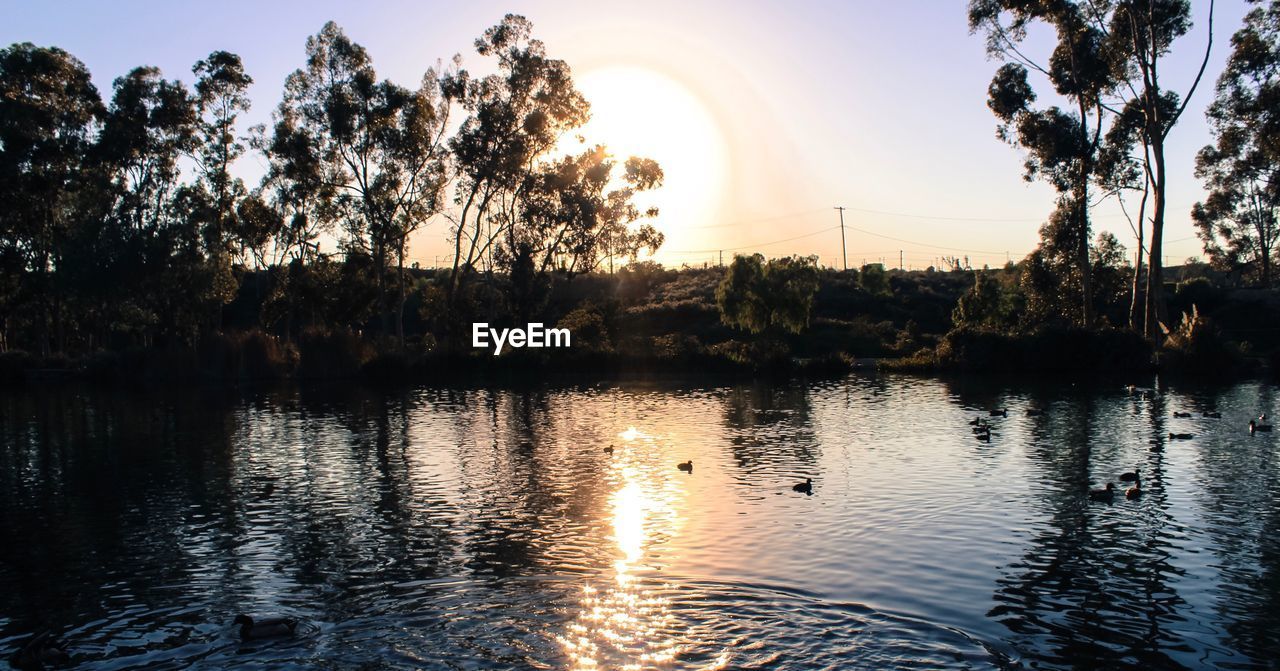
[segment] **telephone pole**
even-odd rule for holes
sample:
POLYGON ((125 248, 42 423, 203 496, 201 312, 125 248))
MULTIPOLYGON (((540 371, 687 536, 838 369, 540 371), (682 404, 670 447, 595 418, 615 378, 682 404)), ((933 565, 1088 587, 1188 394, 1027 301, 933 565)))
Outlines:
POLYGON ((845 242, 845 228, 843 216, 843 213, 846 208, 843 206, 837 206, 833 208, 839 212, 842 247, 842 252, 843 270, 847 271, 847 254, 845 242))

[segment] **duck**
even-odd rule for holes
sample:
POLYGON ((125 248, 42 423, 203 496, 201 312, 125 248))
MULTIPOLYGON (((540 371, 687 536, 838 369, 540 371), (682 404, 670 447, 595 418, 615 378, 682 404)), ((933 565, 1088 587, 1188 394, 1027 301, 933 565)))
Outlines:
POLYGON ((1190 412, 1182 412, 1176 411, 1172 413, 1174 418, 1189 418, 1192 416, 1190 412))
POLYGON ((1143 493, 1140 483, 1134 482, 1136 483, 1125 490, 1125 497, 1129 500, 1135 500, 1141 497, 1143 493))
POLYGON ((614 450, 614 445, 610 445, 602 449, 605 454, 613 454, 614 450))
POLYGON ((807 477, 805 483, 797 483, 792 486, 793 491, 803 493, 807 495, 812 495, 812 479, 807 477))
POLYGON ((974 426, 981 426, 985 424, 985 421, 980 417, 976 417, 967 424, 974 426))
POLYGON ((691 460, 684 462, 677 465, 678 469, 685 472, 691 473, 693 469, 693 463, 691 460))
POLYGON ((1089 499, 1097 501, 1109 501, 1113 500, 1115 491, 1114 484, 1108 481, 1103 489, 1091 489, 1089 492, 1089 499))
POLYGON ((983 425, 982 426, 974 427, 971 432, 975 434, 990 433, 991 431, 990 425, 983 425))
POLYGON ((1255 420, 1251 420, 1249 424, 1249 430, 1251 434, 1258 432, 1269 432, 1273 430, 1272 424, 1260 424, 1255 420))
POLYGON ((28 671, 37 671, 45 669, 47 665, 60 665, 68 663, 70 659, 63 646, 51 632, 46 631, 33 637, 14 653, 10 657, 8 661, 12 668, 28 671))
POLYGON ((1119 475, 1120 481, 1125 482, 1137 482, 1139 479, 1139 471, 1136 467, 1135 470, 1131 472, 1125 472, 1119 475))
POLYGON ((1003 417, 1007 417, 1007 409, 999 409, 995 410, 989 410, 989 416, 996 417, 996 416, 1003 417))
POLYGON ((283 617, 273 617, 256 620, 247 614, 238 614, 233 621, 233 625, 238 625, 240 629, 239 633, 243 641, 290 637, 295 635, 298 624, 298 619, 283 617))
POLYGON ((983 442, 990 442, 991 438, 991 434, 988 430, 987 432, 977 433, 975 436, 976 439, 983 442))
POLYGON ((1222 417, 1221 412, 1215 411, 1212 412, 1208 411, 1202 412, 1202 416, 1206 418, 1221 419, 1222 417))
POLYGON ((1193 438, 1195 434, 1187 433, 1172 433, 1172 432, 1167 435, 1170 440, 1184 440, 1193 438))

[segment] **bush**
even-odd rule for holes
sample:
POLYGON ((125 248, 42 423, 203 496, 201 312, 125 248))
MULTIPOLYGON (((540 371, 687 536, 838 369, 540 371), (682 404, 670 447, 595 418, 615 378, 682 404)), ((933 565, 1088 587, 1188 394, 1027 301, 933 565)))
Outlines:
POLYGON ((1202 373, 1213 372, 1228 372, 1241 365, 1242 357, 1239 348, 1226 340, 1208 318, 1200 314, 1198 308, 1193 305, 1189 313, 1184 313, 1178 326, 1171 331, 1166 329, 1167 337, 1164 344, 1165 363, 1172 368, 1202 373))
POLYGON ((299 376, 315 378, 332 378, 353 377, 360 373, 363 366, 373 358, 373 348, 357 334, 347 329, 332 329, 310 328, 303 331, 298 341, 299 365, 299 376))
POLYGON ((297 367, 298 359, 297 351, 290 344, 282 343, 275 337, 258 330, 238 333, 217 333, 202 340, 199 350, 200 368, 205 375, 222 380, 242 380, 275 379, 291 375, 297 367))
POLYGON ((1000 332, 969 327, 959 327, 946 334, 935 350, 937 364, 941 367, 961 370, 1003 372, 1027 371, 1084 372, 1127 372, 1149 370, 1152 366, 1152 353, 1149 343, 1139 335, 1130 331, 1110 328, 1091 330, 1075 327, 1048 327, 1027 334, 1014 336, 1000 332))

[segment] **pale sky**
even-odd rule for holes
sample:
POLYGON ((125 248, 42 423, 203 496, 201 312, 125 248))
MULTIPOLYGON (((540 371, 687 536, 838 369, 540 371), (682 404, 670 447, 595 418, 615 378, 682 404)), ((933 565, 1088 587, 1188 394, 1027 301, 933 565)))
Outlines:
MULTIPOLYGON (((304 40, 331 18, 369 51, 380 76, 415 87, 428 67, 459 52, 472 72, 487 72, 490 64, 473 52, 472 41, 507 12, 526 15, 551 56, 568 61, 597 114, 592 125, 615 150, 649 154, 666 168, 667 184, 651 200, 663 210, 656 223, 668 238, 657 259, 668 264, 712 262, 737 250, 779 254, 818 254, 824 264, 840 266, 840 234, 834 205, 844 205, 849 266, 882 260, 897 267, 900 249, 907 267, 923 268, 942 256, 969 256, 975 265, 1021 258, 1037 244, 1039 226, 1054 206, 1051 188, 1022 181, 1022 152, 995 139, 995 120, 985 105, 987 84, 999 63, 987 60, 982 39, 966 30, 966 1, 792 1, 662 0, 620 4, 586 0, 418 2, 171 3, 3 2, 0 41, 63 47, 88 65, 104 98, 109 98, 111 81, 137 65, 158 65, 168 77, 192 81, 191 65, 217 48, 239 53, 255 82, 245 126, 268 121, 288 74, 304 64, 304 40)), ((1190 206, 1204 195, 1193 173, 1195 151, 1211 140, 1202 114, 1247 6, 1243 0, 1218 0, 1215 12, 1213 53, 1202 85, 1169 142, 1170 204, 1165 236, 1167 258, 1174 263, 1203 254, 1189 219, 1190 206)), ((1176 45, 1162 72, 1162 84, 1184 92, 1203 56, 1208 1, 1194 0, 1196 27, 1176 45)), ((426 227, 415 239, 410 256, 429 266, 447 254, 445 222, 426 227)), ((1112 231, 1133 253, 1133 236, 1117 208, 1108 203, 1095 209, 1095 228, 1112 231)), ((261 174, 260 160, 248 156, 239 170, 248 178, 261 174)))

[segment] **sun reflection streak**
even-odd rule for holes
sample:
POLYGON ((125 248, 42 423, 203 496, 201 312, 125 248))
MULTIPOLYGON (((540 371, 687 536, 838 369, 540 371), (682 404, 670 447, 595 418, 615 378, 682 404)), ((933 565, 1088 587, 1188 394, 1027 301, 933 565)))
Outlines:
MULTIPOLYGON (((632 460, 620 460, 612 466, 618 486, 609 499, 612 517, 613 539, 619 556, 614 562, 613 586, 607 588, 584 584, 580 595, 578 616, 556 638, 570 661, 570 670, 583 671, 609 668, 630 671, 669 668, 688 647, 687 632, 680 630, 668 599, 657 593, 651 582, 644 579, 651 569, 645 565, 646 553, 655 541, 672 535, 679 523, 677 500, 683 495, 682 485, 663 475, 667 469, 660 469, 661 451, 639 452, 632 460)), ((652 438, 633 426, 618 434, 624 441, 645 443, 645 447, 652 447, 652 438)), ((728 662, 727 653, 722 653, 709 668, 721 668, 728 662)))

